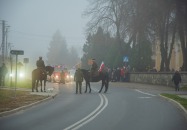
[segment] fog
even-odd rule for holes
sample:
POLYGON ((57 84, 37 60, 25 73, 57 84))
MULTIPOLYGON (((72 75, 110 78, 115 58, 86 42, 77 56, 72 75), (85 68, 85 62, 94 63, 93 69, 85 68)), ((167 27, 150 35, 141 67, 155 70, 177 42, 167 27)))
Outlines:
MULTIPOLYGON (((87 0, 0 0, 0 20, 5 20, 7 26, 10 26, 8 30, 9 30, 8 35, 8 42, 13 50, 24 50, 24 55, 19 56, 19 60, 23 63, 23 58, 29 58, 29 63, 35 65, 35 61, 37 60, 39 56, 42 56, 45 62, 47 60, 46 57, 48 51, 49 45, 55 32, 59 30, 64 38, 66 39, 66 42, 69 48, 73 46, 78 49, 79 57, 82 53, 82 47, 85 42, 85 30, 88 19, 83 18, 82 15, 83 12, 86 8, 88 4, 87 0)), ((1 31, 0 34, 1 36, 0 40, 2 41, 2 27, 0 27, 1 31)))

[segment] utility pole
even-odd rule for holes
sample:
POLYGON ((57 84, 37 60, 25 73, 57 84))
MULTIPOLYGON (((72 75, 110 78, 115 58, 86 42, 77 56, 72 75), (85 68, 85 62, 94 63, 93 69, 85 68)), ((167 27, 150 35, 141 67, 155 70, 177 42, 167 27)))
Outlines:
POLYGON ((4 49, 5 45, 5 21, 3 19, 2 24, 2 59, 3 63, 5 59, 4 60, 5 56, 5 49, 4 51, 5 47, 4 49))
POLYGON ((6 38, 6 43, 5 41, 6 45, 5 50, 5 56, 7 60, 8 58, 8 28, 11 26, 6 26, 6 36, 5 34, 6 38))
MULTIPOLYGON (((2 20, 2 47, 1 45, 2 49, 2 62, 5 62, 6 50, 6 44, 7 38, 6 37, 8 30, 6 27, 6 21, 4 20, 2 20)), ((8 25, 7 27, 9 27, 8 25)))

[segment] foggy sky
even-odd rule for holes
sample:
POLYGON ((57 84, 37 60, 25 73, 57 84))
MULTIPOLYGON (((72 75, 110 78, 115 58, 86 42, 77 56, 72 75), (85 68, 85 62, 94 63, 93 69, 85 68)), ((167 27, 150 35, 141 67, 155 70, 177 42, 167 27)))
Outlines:
POLYGON ((87 0, 0 0, 0 20, 6 20, 6 24, 10 26, 8 36, 8 42, 12 44, 12 49, 24 50, 24 55, 19 57, 19 59, 24 58, 29 58, 31 62, 35 62, 39 56, 43 56, 46 61, 46 55, 48 51, 49 45, 52 39, 53 34, 59 29, 61 33, 66 40, 68 47, 75 46, 73 47, 79 48, 79 53, 81 56, 82 47, 85 42, 85 37, 84 32, 88 19, 82 17, 82 13, 86 8, 88 4, 87 0))

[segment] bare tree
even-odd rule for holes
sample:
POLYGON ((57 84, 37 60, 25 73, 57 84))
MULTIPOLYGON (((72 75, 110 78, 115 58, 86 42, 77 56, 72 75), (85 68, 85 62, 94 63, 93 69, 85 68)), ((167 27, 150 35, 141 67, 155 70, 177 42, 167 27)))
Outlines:
POLYGON ((187 1, 185 0, 176 0, 176 14, 178 26, 177 26, 180 39, 182 52, 183 56, 183 61, 182 70, 183 70, 187 71, 187 1))
POLYGON ((91 16, 91 19, 89 23, 88 22, 88 27, 87 31, 89 32, 92 31, 96 31, 99 26, 100 26, 104 29, 113 33, 115 32, 116 41, 118 45, 120 51, 123 55, 122 39, 122 35, 120 34, 124 34, 124 29, 122 28, 126 27, 124 25, 124 14, 126 7, 127 0, 91 0, 90 3, 91 7, 88 8, 84 13, 85 16, 91 16))

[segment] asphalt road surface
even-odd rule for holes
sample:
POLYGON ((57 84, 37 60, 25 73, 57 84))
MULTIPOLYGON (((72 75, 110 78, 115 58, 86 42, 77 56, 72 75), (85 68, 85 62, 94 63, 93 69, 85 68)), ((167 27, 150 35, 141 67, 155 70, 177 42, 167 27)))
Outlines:
MULTIPOLYGON (((92 93, 75 94, 75 83, 61 84, 54 83, 49 85, 59 86, 59 94, 55 98, 37 105, 30 108, 5 117, 0 117, 0 130, 78 130, 76 129, 83 130, 187 130, 187 121, 184 113, 177 106, 170 102, 160 97, 158 94, 164 91, 174 91, 172 90, 152 87, 148 85, 137 84, 121 83, 110 83, 109 89, 106 94, 102 93, 99 94, 98 91, 100 88, 101 82, 97 83, 91 83, 92 93)), ((83 93, 85 88, 83 83, 83 93)))

